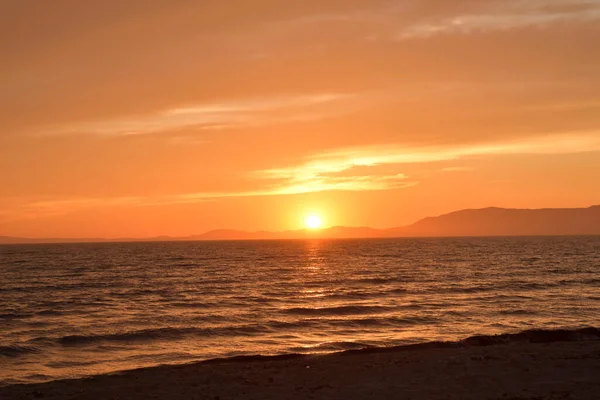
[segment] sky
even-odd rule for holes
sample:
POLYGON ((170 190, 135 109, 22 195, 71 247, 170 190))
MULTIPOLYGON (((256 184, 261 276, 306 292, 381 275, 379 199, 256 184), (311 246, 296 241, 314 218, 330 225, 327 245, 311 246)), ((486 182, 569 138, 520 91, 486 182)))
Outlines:
POLYGON ((600 203, 600 0, 158 0, 150 2, 143 0, 0 0, 0 235, 35 237, 145 237, 161 235, 184 236, 219 228, 254 230, 299 229, 308 214, 320 215, 325 225, 392 227, 459 209, 494 206, 519 208, 584 207, 600 203))

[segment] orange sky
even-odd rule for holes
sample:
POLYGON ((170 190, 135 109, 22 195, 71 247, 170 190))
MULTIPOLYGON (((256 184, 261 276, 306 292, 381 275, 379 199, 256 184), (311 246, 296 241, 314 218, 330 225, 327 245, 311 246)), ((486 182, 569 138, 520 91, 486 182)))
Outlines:
POLYGON ((456 209, 482 207, 580 207, 600 202, 600 1, 584 0, 306 0, 300 1, 252 0, 154 0, 53 1, 9 0, 0 3, 0 235, 39 237, 97 237, 187 235, 218 228, 281 230, 299 228, 307 212, 322 214, 325 225, 392 227, 456 209))

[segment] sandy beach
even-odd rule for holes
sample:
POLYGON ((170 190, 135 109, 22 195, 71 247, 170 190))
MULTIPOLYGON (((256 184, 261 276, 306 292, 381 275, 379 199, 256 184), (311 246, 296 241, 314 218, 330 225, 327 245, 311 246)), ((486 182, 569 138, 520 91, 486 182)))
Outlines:
POLYGON ((214 400, 237 399, 522 399, 600 399, 600 329, 589 328, 574 331, 528 331, 514 335, 476 336, 457 342, 439 342, 380 349, 370 349, 325 355, 294 355, 275 357, 243 357, 175 366, 162 366, 82 379, 57 381, 39 384, 0 387, 0 399, 209 399, 214 400))

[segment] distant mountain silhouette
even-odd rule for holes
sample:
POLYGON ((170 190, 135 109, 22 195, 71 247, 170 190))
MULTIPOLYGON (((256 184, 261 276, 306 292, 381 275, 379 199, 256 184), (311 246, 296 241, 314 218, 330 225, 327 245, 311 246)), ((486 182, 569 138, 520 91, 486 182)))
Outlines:
POLYGON ((162 236, 153 238, 135 239, 130 238, 112 239, 32 239, 0 236, 0 243, 53 243, 80 242, 175 241, 240 240, 304 239, 319 238, 373 238, 396 237, 493 236, 562 235, 600 235, 600 205, 587 208, 555 209, 507 209, 494 207, 479 209, 462 210, 435 217, 427 217, 409 226, 386 229, 377 229, 366 227, 345 227, 339 226, 318 230, 294 230, 275 232, 262 231, 252 232, 224 229, 210 231, 203 234, 185 237, 174 237, 162 236))
POLYGON ((428 217, 406 227, 387 230, 393 236, 491 236, 534 235, 591 235, 600 234, 600 206, 593 206, 588 208, 556 209, 508 209, 492 207, 483 209, 463 210, 454 212, 436 217, 428 217))
POLYGON ((255 232, 248 232, 244 231, 223 229, 210 231, 201 235, 189 236, 186 240, 259 240, 282 239, 335 238, 361 238, 380 237, 384 236, 385 231, 367 227, 346 227, 337 226, 318 230, 292 230, 276 232, 261 231, 255 232))
MULTIPOLYGON (((107 241, 107 239, 97 238, 26 238, 6 236, 0 236, 0 244, 16 244, 39 243, 60 243, 83 242, 88 242, 92 243, 97 242, 107 241)), ((113 239, 109 241, 119 241, 119 239, 113 239)), ((133 239, 125 239, 125 241, 130 241, 133 239)))

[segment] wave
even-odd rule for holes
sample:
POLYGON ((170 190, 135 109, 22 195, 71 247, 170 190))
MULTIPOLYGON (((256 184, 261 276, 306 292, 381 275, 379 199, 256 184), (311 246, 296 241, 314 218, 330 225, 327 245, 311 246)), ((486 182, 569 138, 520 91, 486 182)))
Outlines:
POLYGON ((43 316, 59 316, 66 315, 64 314, 66 313, 55 310, 51 310, 49 309, 47 310, 43 310, 36 312, 36 315, 43 316))
POLYGON ((388 283, 401 281, 401 279, 396 277, 374 277, 372 278, 364 278, 352 280, 349 282, 358 283, 371 284, 384 283, 388 283))
MULTIPOLYGON (((74 283, 46 284, 42 282, 38 282, 40 284, 8 288, 6 291, 26 293, 52 292, 59 291, 74 291, 89 290, 110 288, 119 287, 127 287, 123 285, 121 286, 115 283, 90 283, 84 282, 74 283)), ((83 275, 83 273, 77 275, 69 274, 63 274, 62 277, 70 277, 83 275)))
POLYGON ((10 345, 8 346, 0 346, 0 356, 11 357, 16 357, 27 354, 38 353, 41 351, 34 347, 29 346, 15 345, 10 345))
POLYGON ((46 367, 55 368, 81 367, 91 365, 93 365, 97 363, 96 361, 77 361, 71 360, 69 361, 52 361, 45 364, 46 367))
POLYGON ((349 319, 327 320, 323 321, 328 325, 337 327, 338 328, 351 327, 372 328, 391 327, 432 324, 438 322, 438 320, 430 317, 406 317, 404 318, 392 316, 393 317, 379 318, 365 318, 349 319))
MULTIPOLYGON (((411 351, 418 351, 430 349, 445 349, 471 347, 481 347, 499 345, 506 345, 512 343, 543 343, 566 342, 595 341, 600 340, 600 328, 588 327, 587 328, 546 330, 536 329, 515 333, 492 335, 479 335, 456 341, 437 341, 381 347, 365 343, 347 341, 329 342, 322 343, 315 346, 290 348, 286 352, 274 355, 256 355, 250 354, 204 360, 198 363, 209 364, 267 361, 280 361, 311 357, 310 353, 335 353, 340 355, 361 354, 388 353, 411 351)), ((38 352, 35 348, 20 346, 0 346, 0 355, 16 356, 22 354, 38 352)), ((26 380, 44 381, 53 377, 40 375, 39 379, 30 374, 26 380)), ((15 383, 23 383, 17 380, 13 381, 11 379, 0 382, 0 386, 15 383)), ((157 368, 174 368, 166 365, 157 368)), ((59 366, 72 366, 78 364, 67 364, 59 366)))
POLYGON ((512 310, 502 310, 498 311, 498 314, 505 315, 533 315, 537 314, 537 312, 532 310, 520 309, 516 309, 512 310))
POLYGON ((436 341, 387 347, 374 347, 352 350, 343 351, 342 354, 361 353, 377 353, 420 350, 424 349, 445 348, 478 347, 482 347, 494 345, 502 345, 514 343, 545 343, 568 342, 593 341, 600 340, 600 328, 590 327, 577 329, 560 329, 552 330, 536 329, 528 330, 517 333, 510 333, 494 335, 475 335, 459 341, 436 341))
POLYGON ((333 342, 327 342, 319 344, 314 346, 298 347, 293 347, 288 350, 294 353, 303 353, 328 352, 332 352, 348 350, 357 349, 365 349, 375 347, 368 344, 358 342, 346 341, 335 341, 333 342))
MULTIPOLYGON (((342 346, 354 343, 359 348, 338 350, 334 349, 330 352, 343 355, 350 354, 392 353, 396 352, 413 351, 432 349, 475 347, 483 347, 493 345, 501 345, 513 343, 540 343, 573 342, 600 340, 600 328, 586 327, 588 328, 547 330, 540 329, 528 330, 517 333, 472 336, 458 341, 434 341, 385 347, 373 346, 365 344, 361 347, 359 342, 337 342, 342 346)), ((244 355, 199 361, 206 364, 264 361, 288 360, 307 357, 306 348, 298 348, 305 352, 300 351, 276 355, 244 355)), ((336 346, 335 341, 332 347, 336 346)), ((327 347, 326 343, 322 346, 327 347)))
POLYGON ((346 332, 350 329, 355 328, 367 329, 372 328, 397 327, 403 326, 424 325, 437 322, 439 320, 428 317, 396 317, 398 316, 348 318, 341 315, 337 318, 320 318, 320 315, 313 315, 301 320, 292 322, 282 321, 272 321, 265 326, 266 330, 270 332, 279 331, 283 333, 300 330, 325 331, 330 329, 339 330, 346 332))
POLYGON ((573 330, 563 329, 550 330, 536 329, 528 330, 512 334, 486 335, 480 335, 472 336, 459 342, 460 343, 471 346, 485 346, 497 344, 501 344, 518 342, 541 343, 564 342, 594 340, 600 340, 600 328, 588 327, 573 330))
MULTIPOLYGON (((318 314, 303 314, 314 317, 297 321, 281 321, 275 320, 260 324, 250 324, 233 326, 197 327, 168 327, 152 329, 146 329, 114 333, 106 333, 82 335, 69 335, 56 338, 38 337, 30 340, 31 343, 57 344, 64 346, 81 346, 107 342, 113 343, 118 342, 133 343, 151 341, 167 341, 183 339, 187 337, 224 337, 255 336, 280 332, 284 333, 294 331, 339 329, 396 327, 432 324, 438 320, 427 317, 402 317, 391 316, 380 318, 352 318, 326 319, 316 318, 322 315, 318 314)), ((344 310, 339 316, 356 315, 356 310, 344 310)), ((385 307, 369 307, 380 311, 385 307)))
POLYGON ((183 301, 179 301, 175 302, 171 302, 166 304, 167 306, 177 308, 186 308, 199 309, 214 308, 215 304, 206 303, 202 303, 190 301, 189 302, 183 301))
POLYGON ((326 294, 321 297, 321 299, 328 300, 361 300, 376 298, 389 297, 393 296, 400 295, 407 293, 407 289, 399 288, 392 289, 386 290, 364 290, 366 289, 341 292, 335 292, 326 294))
MULTIPOLYGON (((203 328, 191 327, 174 328, 170 327, 115 333, 82 335, 69 335, 54 339, 58 344, 65 345, 82 345, 91 344, 99 342, 139 342, 157 340, 170 340, 183 338, 189 336, 226 336, 255 335, 265 332, 265 328, 255 325, 248 325, 244 326, 222 327, 203 328)), ((48 338, 35 338, 31 341, 47 341, 48 338)))
POLYGON ((434 289, 432 291, 440 294, 445 293, 471 294, 493 292, 500 292, 508 290, 519 291, 529 291, 544 290, 549 288, 562 287, 569 285, 585 284, 594 283, 589 281, 561 280, 563 281, 543 282, 529 282, 525 281, 507 282, 500 284, 487 284, 476 286, 448 286, 434 289))
POLYGON ((0 320, 6 320, 23 319, 27 318, 31 316, 32 315, 27 313, 11 312, 7 312, 9 313, 4 313, 0 314, 0 320))
POLYGON ((394 311, 395 309, 391 307, 377 306, 339 306, 335 307, 324 307, 320 308, 300 307, 287 309, 282 311, 283 313, 293 315, 306 315, 311 316, 316 315, 321 316, 334 315, 347 315, 374 314, 390 312, 394 311))

